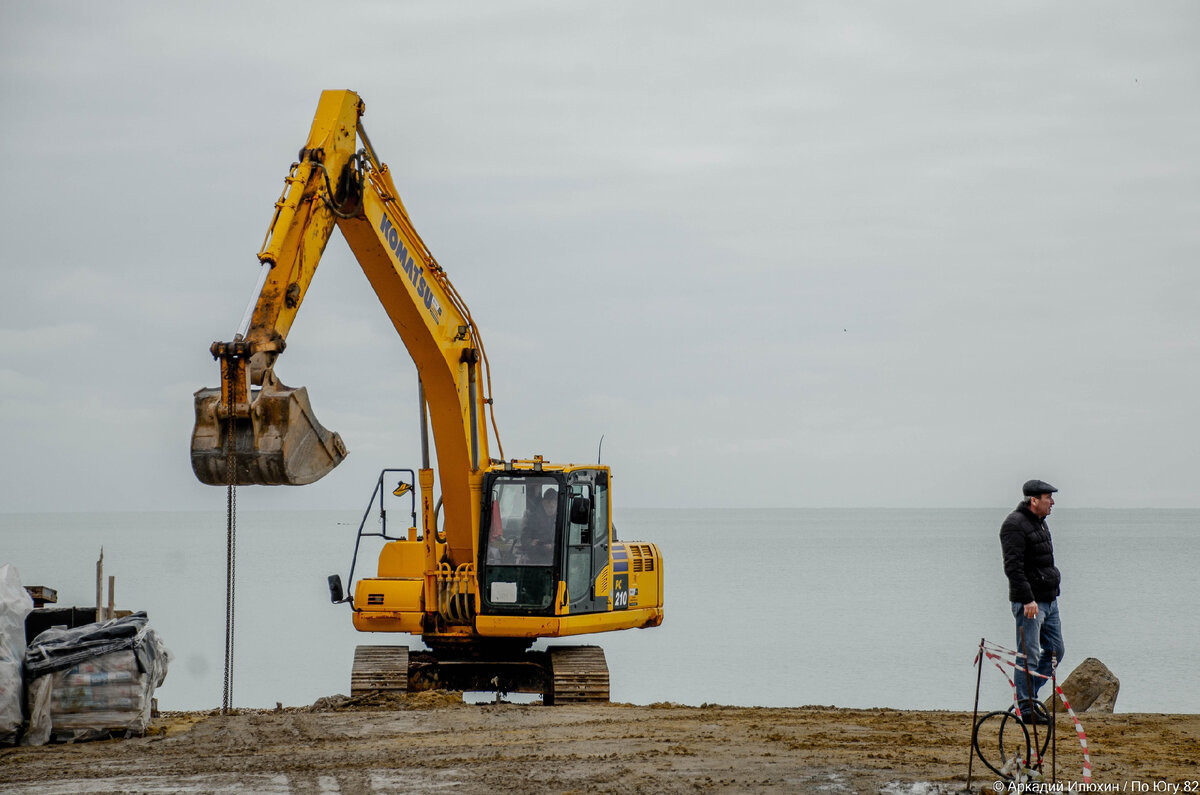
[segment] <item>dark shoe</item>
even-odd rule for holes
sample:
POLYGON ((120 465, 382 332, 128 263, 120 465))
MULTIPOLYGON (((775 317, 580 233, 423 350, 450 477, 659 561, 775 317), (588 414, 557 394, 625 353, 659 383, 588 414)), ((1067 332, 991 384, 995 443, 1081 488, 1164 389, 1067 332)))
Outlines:
POLYGON ((1027 725, 1034 724, 1046 726, 1050 724, 1049 716, 1043 712, 1038 711, 1034 712, 1020 712, 1020 720, 1027 725))

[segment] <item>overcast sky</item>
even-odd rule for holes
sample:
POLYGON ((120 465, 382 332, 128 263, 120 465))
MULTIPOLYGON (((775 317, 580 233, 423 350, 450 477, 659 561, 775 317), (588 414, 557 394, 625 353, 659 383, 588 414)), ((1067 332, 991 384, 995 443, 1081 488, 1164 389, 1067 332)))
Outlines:
MULTIPOLYGON (((1059 486, 1060 506, 1199 507, 1200 279, 1200 6, 1193 2, 714 3, 710 2, 36 3, 0 0, 0 136, 6 165, 0 224, 0 511, 224 509, 224 491, 197 483, 188 464, 194 390, 218 383, 208 344, 232 336, 255 281, 257 251, 323 88, 353 88, 366 100, 364 123, 423 237, 470 306, 490 354, 497 417, 506 455, 593 463, 602 434, 619 506, 1009 506, 1031 476, 1059 486)), ((286 384, 307 386, 319 419, 344 436, 351 458, 310 487, 239 490, 242 508, 362 508, 380 467, 418 465, 416 371, 348 249, 336 232, 276 369, 286 384)))

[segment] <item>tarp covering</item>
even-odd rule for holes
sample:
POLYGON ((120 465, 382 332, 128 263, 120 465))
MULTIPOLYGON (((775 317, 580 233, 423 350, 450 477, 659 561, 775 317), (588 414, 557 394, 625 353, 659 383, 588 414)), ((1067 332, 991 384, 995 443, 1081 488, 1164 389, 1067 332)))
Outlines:
POLYGON ((22 693, 22 662, 25 650, 25 618, 34 608, 32 599, 21 584, 17 570, 11 564, 4 564, 0 569, 0 743, 13 743, 20 729, 23 719, 21 703, 22 693))
POLYGON ((22 742, 27 745, 40 745, 53 738, 72 741, 119 734, 143 735, 150 721, 153 692, 166 678, 169 653, 156 632, 148 626, 146 613, 140 612, 128 616, 70 629, 52 628, 40 634, 30 643, 25 655, 25 670, 28 681, 29 728, 22 742))

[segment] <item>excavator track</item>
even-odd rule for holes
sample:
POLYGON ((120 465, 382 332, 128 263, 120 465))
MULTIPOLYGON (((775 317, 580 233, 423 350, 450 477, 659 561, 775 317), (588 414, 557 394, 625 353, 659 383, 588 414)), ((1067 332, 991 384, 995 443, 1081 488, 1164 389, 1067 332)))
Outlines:
POLYGON ((422 690, 441 689, 470 691, 498 689, 502 692, 541 692, 546 706, 576 703, 603 703, 609 700, 609 674, 603 650, 596 646, 558 646, 514 660, 439 660, 427 652, 418 652, 411 657, 407 646, 356 646, 351 678, 351 698, 375 692, 405 693, 422 690), (416 670, 415 679, 410 678, 410 670, 416 670))
POLYGON ((609 673, 602 648, 595 646, 564 646, 549 648, 551 681, 544 699, 545 704, 560 705, 570 703, 605 702, 609 701, 609 673))
POLYGON ((391 646, 361 645, 356 647, 351 677, 351 698, 375 691, 380 692, 407 693, 408 687, 409 651, 407 646, 391 646))

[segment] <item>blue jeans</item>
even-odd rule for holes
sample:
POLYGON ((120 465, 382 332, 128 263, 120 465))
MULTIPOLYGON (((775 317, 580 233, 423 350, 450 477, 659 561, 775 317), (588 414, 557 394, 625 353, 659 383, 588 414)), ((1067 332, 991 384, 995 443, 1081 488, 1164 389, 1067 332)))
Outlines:
POLYGON ((1036 698, 1041 685, 1048 680, 1031 674, 1027 676, 1023 666, 1027 663, 1030 671, 1050 677, 1052 668, 1052 655, 1061 663, 1065 652, 1057 600, 1049 602, 1038 602, 1038 615, 1032 619, 1024 617, 1024 604, 1011 602, 1012 609, 1016 622, 1017 648, 1025 653, 1026 659, 1017 658, 1017 668, 1014 672, 1018 704, 1024 712, 1032 708, 1025 702, 1036 698))

